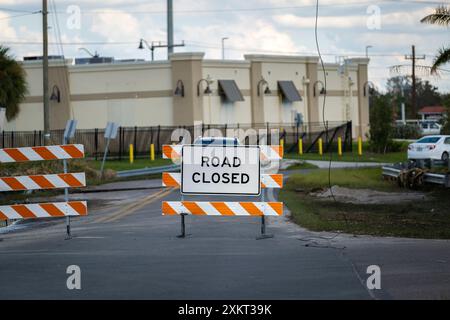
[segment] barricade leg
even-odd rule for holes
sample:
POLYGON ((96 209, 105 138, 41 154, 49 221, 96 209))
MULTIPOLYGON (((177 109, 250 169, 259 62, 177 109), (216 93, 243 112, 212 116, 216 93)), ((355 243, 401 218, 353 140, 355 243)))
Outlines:
POLYGON ((69 216, 67 217, 66 218, 66 240, 68 240, 72 238, 71 233, 70 216, 69 216))
MULTIPOLYGON (((184 238, 190 234, 186 234, 185 217, 188 214, 183 212, 183 213, 180 214, 181 220, 181 234, 176 237, 180 238, 184 238)), ((182 194, 181 199, 181 201, 184 201, 184 197, 182 194)))
POLYGON ((176 237, 180 238, 184 238, 186 237, 185 226, 185 218, 186 214, 185 213, 181 213, 180 215, 181 217, 181 234, 176 237))
MULTIPOLYGON (((267 234, 266 231, 266 225, 265 216, 264 213, 261 217, 261 234, 255 239, 258 240, 270 238, 272 238, 275 236, 272 234, 267 234)), ((261 193, 261 201, 264 202, 265 202, 265 193, 264 189, 261 193)))

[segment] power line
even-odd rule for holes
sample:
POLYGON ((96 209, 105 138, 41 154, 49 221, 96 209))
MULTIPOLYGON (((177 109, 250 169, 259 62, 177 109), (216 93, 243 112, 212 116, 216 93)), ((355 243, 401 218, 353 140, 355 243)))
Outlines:
MULTIPOLYGON (((197 13, 221 13, 244 12, 270 11, 283 10, 291 10, 307 8, 311 8, 316 5, 311 4, 309 5, 285 6, 261 7, 235 8, 205 9, 196 9, 174 10, 174 13, 180 14, 197 13)), ((439 1, 407 0, 400 1, 396 0, 381 0, 375 1, 364 1, 344 3, 333 3, 321 5, 324 7, 345 7, 364 6, 376 3, 383 3, 398 4, 399 2, 405 4, 420 4, 439 5, 443 3, 439 1)), ((92 9, 88 10, 81 10, 81 14, 120 14, 124 13, 135 14, 166 14, 167 10, 138 10, 140 11, 132 10, 103 10, 92 9)), ((31 13, 31 11, 9 9, 5 8, 0 8, 0 11, 4 10, 5 11, 26 12, 31 13)), ((66 11, 57 11, 56 14, 68 14, 66 11)))
POLYGON ((7 20, 11 19, 16 18, 27 16, 33 15, 41 13, 41 11, 35 11, 37 12, 26 13, 15 15, 4 17, 0 18, 0 20, 7 20))
MULTIPOLYGON (((115 42, 107 41, 83 41, 81 42, 49 42, 49 45, 62 45, 67 46, 90 45, 109 45, 113 46, 118 45, 132 45, 136 44, 136 41, 119 41, 115 42)), ((267 50, 255 48, 241 47, 235 47, 231 46, 226 48, 233 51, 243 52, 247 51, 250 52, 273 53, 299 55, 315 55, 317 52, 288 51, 267 50)), ((185 41, 186 46, 219 50, 221 47, 212 43, 189 40, 185 41)), ((39 41, 18 41, 0 40, 3 44, 18 45, 40 45, 43 43, 39 41)), ((357 56, 361 56, 365 55, 364 52, 323 52, 322 56, 335 56, 340 55, 357 56)), ((378 52, 371 53, 371 58, 382 57, 404 57, 404 54, 398 53, 388 53, 378 52)), ((435 54, 430 52, 425 54, 428 56, 432 56, 435 54)), ((160 43, 165 41, 156 41, 160 43)))

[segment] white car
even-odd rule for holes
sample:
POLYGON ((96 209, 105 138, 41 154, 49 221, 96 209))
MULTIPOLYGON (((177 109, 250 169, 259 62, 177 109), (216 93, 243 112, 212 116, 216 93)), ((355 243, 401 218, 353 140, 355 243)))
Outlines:
POLYGON ((413 143, 408 146, 408 159, 414 160, 425 159, 430 159, 448 161, 450 153, 450 135, 434 135, 432 136, 426 136, 413 143))
POLYGON ((425 121, 427 122, 422 122, 420 125, 420 130, 422 135, 439 135, 441 131, 442 126, 436 122, 435 122, 425 121))

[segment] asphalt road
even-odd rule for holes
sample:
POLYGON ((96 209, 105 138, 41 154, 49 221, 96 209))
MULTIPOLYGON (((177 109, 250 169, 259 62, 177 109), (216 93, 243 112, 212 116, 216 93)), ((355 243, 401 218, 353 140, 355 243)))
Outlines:
MULTIPOLYGON (((0 299, 245 299, 450 299, 450 241, 361 237, 309 232, 290 222, 287 217, 269 219, 268 232, 274 234, 274 239, 255 240, 260 231, 260 218, 246 217, 186 217, 188 235, 184 240, 176 237, 180 232, 180 217, 161 216, 161 200, 180 200, 179 192, 156 188, 160 180, 127 182, 128 187, 147 187, 151 189, 76 195, 72 198, 87 198, 90 206, 90 216, 72 220, 73 239, 65 240, 64 220, 33 223, 20 230, 0 234, 0 299), (66 286, 68 265, 78 265, 81 269, 81 290, 68 290, 66 286), (368 265, 378 265, 381 269, 381 290, 369 290, 366 286, 368 265)), ((273 201, 276 195, 266 194, 266 199, 273 201)), ((201 198, 204 201, 218 198, 201 198)))

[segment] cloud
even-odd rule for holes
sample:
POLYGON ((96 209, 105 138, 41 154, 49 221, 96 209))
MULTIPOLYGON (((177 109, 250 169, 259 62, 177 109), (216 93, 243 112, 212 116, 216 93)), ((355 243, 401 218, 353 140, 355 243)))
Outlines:
POLYGON ((90 30, 100 35, 112 42, 115 41, 124 41, 124 39, 128 39, 131 37, 135 37, 140 33, 138 20, 132 15, 128 13, 117 10, 111 9, 107 9, 111 12, 100 12, 94 16, 90 30))
POLYGON ((297 45, 290 35, 281 31, 276 29, 274 25, 261 19, 256 20, 246 19, 241 19, 227 26, 219 24, 200 27, 184 26, 181 31, 187 42, 206 50, 208 58, 220 58, 221 47, 219 42, 222 37, 226 37, 230 38, 226 42, 227 58, 242 59, 242 54, 254 51, 260 51, 279 53, 283 52, 290 53, 307 50, 304 46, 297 45))
POLYGON ((10 21, 9 19, 10 15, 2 12, 0 10, 0 28, 2 36, 2 37, 11 39, 15 39, 17 35, 15 29, 10 25, 10 21))
MULTIPOLYGON (((432 7, 427 7, 411 11, 406 14, 403 12, 391 12, 385 13, 381 12, 380 16, 381 28, 388 26, 390 27, 395 26, 402 28, 406 26, 416 26, 421 24, 420 20, 432 11, 432 7)), ((320 28, 341 29, 363 28, 367 29, 367 25, 368 19, 373 15, 367 14, 364 10, 364 14, 352 15, 327 16, 323 15, 319 16, 318 25, 320 28)), ((315 16, 300 16, 292 14, 280 14, 273 16, 273 20, 282 26, 300 28, 314 28, 315 24, 315 16)))

